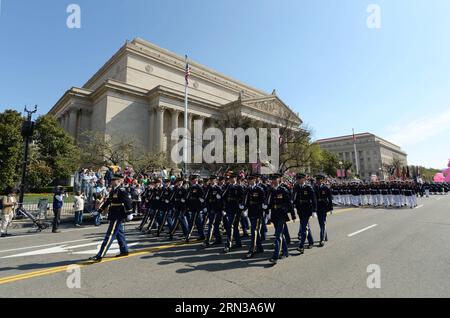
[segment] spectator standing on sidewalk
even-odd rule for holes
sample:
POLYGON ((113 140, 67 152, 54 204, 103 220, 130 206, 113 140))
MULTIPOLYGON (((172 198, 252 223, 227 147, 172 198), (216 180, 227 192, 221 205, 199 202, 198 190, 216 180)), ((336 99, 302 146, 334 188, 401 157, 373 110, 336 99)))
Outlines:
POLYGON ((79 191, 77 191, 74 197, 74 203, 73 207, 75 212, 75 227, 79 227, 82 225, 84 206, 85 202, 85 198, 83 194, 79 191))
POLYGON ((52 230, 53 233, 59 233, 58 227, 60 223, 61 211, 63 207, 65 194, 64 193, 64 188, 60 186, 58 186, 54 194, 53 199, 53 210, 54 216, 52 230))
POLYGON ((12 188, 8 188, 5 192, 6 195, 2 198, 1 197, 2 205, 2 219, 0 225, 0 229, 1 237, 5 237, 8 236, 7 231, 8 226, 9 226, 12 221, 14 214, 14 212, 17 202, 15 195, 15 194, 12 188))

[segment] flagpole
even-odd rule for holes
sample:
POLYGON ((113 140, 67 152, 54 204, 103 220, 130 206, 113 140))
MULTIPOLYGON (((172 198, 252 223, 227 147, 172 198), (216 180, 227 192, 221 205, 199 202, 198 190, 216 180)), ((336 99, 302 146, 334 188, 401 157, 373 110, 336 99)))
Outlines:
POLYGON ((353 138, 354 148, 356 164, 357 175, 359 176, 360 174, 359 163, 357 151, 356 144, 356 138, 355 133, 353 128, 353 138))
MULTIPOLYGON (((184 143, 184 170, 185 174, 187 174, 187 170, 188 164, 187 165, 188 159, 188 132, 187 134, 188 126, 188 81, 186 77, 185 84, 185 99, 184 120, 184 126, 185 130, 184 143)), ((185 55, 186 67, 188 64, 188 57, 189 56, 185 55)))

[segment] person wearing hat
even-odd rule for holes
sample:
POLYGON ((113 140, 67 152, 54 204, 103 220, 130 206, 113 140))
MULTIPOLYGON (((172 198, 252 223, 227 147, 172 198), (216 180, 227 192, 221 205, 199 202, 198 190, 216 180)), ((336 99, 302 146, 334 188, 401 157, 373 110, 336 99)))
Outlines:
POLYGON ((270 176, 272 183, 272 188, 268 203, 270 218, 270 222, 274 224, 275 232, 275 247, 273 255, 270 261, 272 264, 276 264, 280 258, 282 251, 282 257, 289 257, 288 246, 286 239, 285 232, 286 222, 289 221, 288 213, 292 208, 290 192, 284 187, 280 186, 280 179, 281 175, 275 174, 270 176))
POLYGON ((188 242, 193 231, 194 225, 197 229, 198 236, 200 240, 205 240, 203 225, 204 225, 203 220, 204 196, 204 192, 203 188, 198 181, 199 175, 191 175, 191 186, 188 193, 186 203, 187 201, 187 209, 189 225, 190 225, 188 237, 186 239, 188 242))
POLYGON ((108 209, 108 220, 110 221, 108 229, 103 242, 99 251, 96 256, 89 258, 92 262, 101 262, 113 242, 116 238, 120 248, 120 254, 115 257, 122 257, 127 256, 129 252, 124 232, 123 223, 125 219, 129 221, 133 221, 132 208, 132 201, 128 192, 121 186, 123 181, 123 175, 115 174, 112 178, 112 189, 103 205, 99 209, 100 213, 107 209, 108 209))
POLYGON ((15 191, 10 187, 8 187, 5 192, 5 196, 1 198, 0 199, 2 203, 2 207, 1 211, 2 219, 0 225, 0 231, 1 237, 5 237, 8 236, 7 231, 7 230, 9 226, 12 221, 14 214, 14 210, 17 204, 17 201, 15 195, 15 191))
POLYGON ((65 197, 64 188, 61 186, 57 186, 54 193, 53 198, 53 210, 54 216, 52 226, 52 233, 57 233, 61 232, 58 229, 60 222, 61 211, 63 207, 64 203, 64 195, 65 197))
POLYGON ((212 245, 222 244, 222 239, 220 231, 220 226, 222 219, 223 202, 222 197, 222 188, 218 185, 216 176, 212 175, 209 179, 207 190, 207 193, 205 197, 208 216, 208 227, 205 240, 203 244, 204 247, 209 247, 213 234, 215 239, 212 245))
MULTIPOLYGON (((265 175, 264 175, 260 177, 260 182, 257 184, 264 190, 266 198, 268 198, 270 194, 271 188, 270 182, 269 178, 265 175)), ((261 231, 261 240, 264 241, 266 240, 266 235, 268 231, 267 226, 268 207, 267 209, 263 209, 263 219, 261 231)))
POLYGON ((248 210, 248 216, 250 220, 251 228, 251 244, 248 252, 246 256, 247 258, 251 258, 254 254, 259 253, 263 253, 264 251, 262 244, 261 235, 261 230, 264 219, 263 211, 267 208, 267 203, 264 189, 257 184, 257 176, 249 176, 248 179, 249 185, 245 201, 245 205, 248 210))
POLYGON ((333 209, 332 196, 331 191, 328 186, 325 185, 324 180, 326 179, 326 175, 320 174, 316 178, 318 182, 316 186, 315 192, 317 197, 317 211, 318 221, 320 229, 320 242, 319 246, 323 247, 325 241, 328 241, 326 226, 327 213, 331 212, 332 214, 333 209))
POLYGON ((170 214, 172 209, 172 203, 171 203, 173 192, 173 188, 171 185, 171 180, 170 178, 166 178, 163 180, 164 184, 161 195, 160 202, 159 221, 159 225, 156 236, 159 237, 161 232, 163 231, 166 224, 170 218, 170 214))
POLYGON ((241 239, 239 231, 239 224, 241 216, 241 211, 245 207, 243 206, 244 196, 244 190, 241 185, 236 182, 237 175, 233 173, 229 174, 228 185, 222 196, 225 204, 225 221, 227 236, 227 240, 226 245, 224 249, 224 253, 229 253, 233 246, 232 244, 234 239, 236 249, 242 247, 241 239))
POLYGON ((186 240, 188 238, 189 230, 189 225, 186 216, 186 199, 187 189, 183 185, 184 179, 180 177, 175 180, 174 187, 173 192, 174 190, 173 199, 173 217, 169 223, 170 231, 169 237, 171 241, 175 233, 181 224, 182 231, 186 240))
POLYGON ((310 217, 316 214, 317 208, 317 203, 316 196, 314 191, 310 185, 306 184, 306 174, 300 173, 296 175, 297 182, 294 187, 293 192, 293 201, 295 208, 300 220, 300 226, 298 235, 300 242, 298 250, 302 255, 304 252, 304 248, 307 237, 309 243, 308 248, 312 248, 314 244, 314 240, 311 232, 309 223, 310 217))

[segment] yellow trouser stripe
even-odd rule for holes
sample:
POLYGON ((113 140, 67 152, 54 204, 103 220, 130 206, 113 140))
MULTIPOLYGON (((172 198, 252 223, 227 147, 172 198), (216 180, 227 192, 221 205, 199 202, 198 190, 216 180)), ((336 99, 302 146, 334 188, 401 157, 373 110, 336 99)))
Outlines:
POLYGON ((116 221, 118 220, 114 221, 114 224, 109 237, 106 246, 105 244, 105 248, 102 255, 101 254, 102 259, 106 253, 111 240, 115 231, 116 226, 118 221, 116 221))

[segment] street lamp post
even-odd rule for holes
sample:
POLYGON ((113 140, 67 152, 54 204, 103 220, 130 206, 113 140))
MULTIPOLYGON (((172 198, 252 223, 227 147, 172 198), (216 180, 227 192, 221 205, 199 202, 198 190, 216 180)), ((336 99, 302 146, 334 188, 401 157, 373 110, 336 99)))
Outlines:
POLYGON ((24 152, 22 166, 22 175, 20 187, 19 207, 22 207, 24 199, 24 195, 26 187, 27 171, 28 166, 29 146, 30 140, 33 134, 35 124, 32 120, 32 115, 37 112, 37 105, 33 111, 29 111, 26 106, 24 112, 27 113, 27 120, 23 123, 21 133, 24 138, 24 152))

